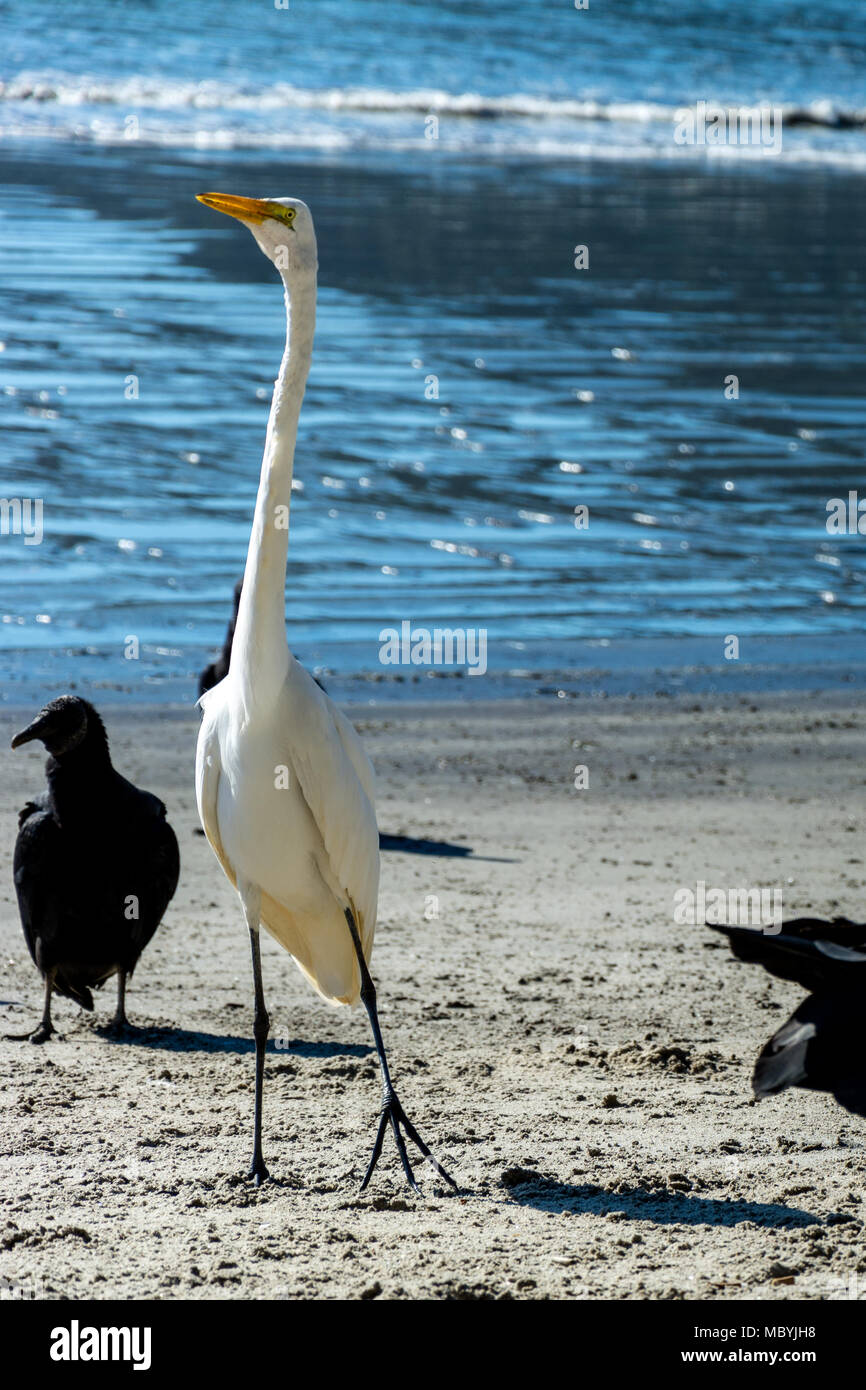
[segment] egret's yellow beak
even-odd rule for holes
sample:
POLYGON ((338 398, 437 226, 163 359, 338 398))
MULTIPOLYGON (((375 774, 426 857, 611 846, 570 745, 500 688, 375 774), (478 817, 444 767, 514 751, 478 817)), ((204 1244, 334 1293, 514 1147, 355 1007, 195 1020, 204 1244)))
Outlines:
POLYGON ((267 199, 258 199, 220 193, 208 193, 196 196, 198 201, 211 208, 248 223, 260 224, 269 218, 284 220, 286 209, 280 204, 267 199))

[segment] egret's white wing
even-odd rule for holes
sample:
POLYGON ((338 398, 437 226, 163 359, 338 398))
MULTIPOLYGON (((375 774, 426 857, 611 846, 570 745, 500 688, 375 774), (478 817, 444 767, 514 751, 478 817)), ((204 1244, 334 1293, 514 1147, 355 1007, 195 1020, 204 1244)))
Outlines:
POLYGON ((373 796, 373 771, 354 728, 303 668, 292 659, 286 682, 287 704, 293 715, 283 731, 288 760, 321 836, 328 862, 319 869, 353 911, 366 956, 370 953, 376 921, 379 872, 379 843, 373 796))
POLYGON ((203 696, 201 703, 204 714, 203 724, 199 732, 196 754, 196 797, 200 819, 207 838, 230 882, 236 887, 236 874, 225 852, 220 835, 218 816, 218 802, 219 786, 222 770, 217 723, 213 716, 209 719, 203 696))
POLYGON ((354 727, 338 708, 331 703, 331 712, 335 719, 335 724, 345 751, 353 765, 366 795, 371 804, 375 809, 375 787, 374 772, 360 737, 354 727))

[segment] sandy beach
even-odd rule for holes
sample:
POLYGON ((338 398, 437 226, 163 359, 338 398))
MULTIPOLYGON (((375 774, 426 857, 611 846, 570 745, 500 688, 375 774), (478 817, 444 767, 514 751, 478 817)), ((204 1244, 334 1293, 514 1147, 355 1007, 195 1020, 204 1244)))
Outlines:
MULTIPOLYGON (((866 1292, 863 1210, 866 1129, 825 1095, 794 1092, 754 1105, 749 1084, 754 1054, 800 998, 800 991, 734 961, 708 930, 673 923, 674 891, 697 883, 782 887, 785 913, 862 914, 866 720, 861 696, 837 694, 618 700, 545 699, 350 709, 377 767, 381 831, 451 844, 451 853, 384 853, 374 973, 398 1090, 409 1113, 461 1186, 456 1196, 424 1178, 423 1201, 405 1188, 390 1145, 366 1194, 357 1196, 378 1113, 379 1086, 365 1014, 327 1008, 274 943, 264 940, 265 985, 273 1024, 265 1091, 265 1154, 274 1179, 258 1191, 247 1184, 252 1114, 251 992, 246 937, 236 899, 198 829, 191 775, 197 716, 186 709, 106 710, 115 765, 166 800, 183 855, 180 888, 130 987, 127 1007, 141 1033, 120 1043, 99 1034, 114 1005, 110 983, 90 1018, 63 1000, 54 1009, 60 1036, 43 1047, 3 1041, 0 1278, 44 1298, 349 1299, 843 1299, 866 1292), (575 765, 588 768, 589 788, 574 789, 575 765)), ((18 807, 42 785, 42 749, 2 754, 2 1028, 16 1032, 36 1022, 42 995, 18 925, 10 867, 18 807)), ((31 711, 3 710, 2 748, 31 711)))

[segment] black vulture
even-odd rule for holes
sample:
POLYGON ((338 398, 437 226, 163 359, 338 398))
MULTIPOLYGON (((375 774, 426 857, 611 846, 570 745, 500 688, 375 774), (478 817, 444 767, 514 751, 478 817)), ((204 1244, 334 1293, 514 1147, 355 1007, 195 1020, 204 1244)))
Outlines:
POLYGON ((199 698, 210 689, 224 679, 228 672, 243 581, 242 579, 235 584, 232 616, 230 620, 222 650, 217 658, 201 671, 199 681, 199 698))
MULTIPOLYGON (((210 689, 224 679, 229 669, 243 581, 239 579, 234 587, 233 610, 222 649, 218 657, 200 672, 198 693, 199 699, 210 689)), ((325 690, 324 684, 315 675, 313 678, 322 690, 325 690)))
POLYGON ((125 990, 139 957, 153 936, 176 887, 179 874, 179 848, 161 800, 133 785, 113 769, 104 724, 92 704, 78 697, 65 694, 46 705, 31 724, 12 739, 12 749, 34 740, 41 740, 50 756, 46 764, 47 788, 21 810, 14 856, 14 878, 24 934, 32 957, 45 982, 44 1009, 40 1025, 29 1036, 33 1042, 45 1042, 54 1031, 50 1009, 52 992, 74 999, 84 1010, 93 1010, 92 990, 117 973, 119 993, 112 1028, 119 1033, 126 1029, 125 990))
POLYGON ((808 990, 810 994, 766 1044, 758 1057, 753 1076, 753 1089, 758 1098, 778 1093, 792 1086, 830 1092, 841 1105, 852 1113, 866 1117, 866 1031, 863 1014, 866 1003, 866 927, 840 917, 831 922, 810 918, 799 918, 783 923, 777 934, 731 926, 713 927, 726 935, 737 958, 763 965, 772 975, 796 982, 808 990))

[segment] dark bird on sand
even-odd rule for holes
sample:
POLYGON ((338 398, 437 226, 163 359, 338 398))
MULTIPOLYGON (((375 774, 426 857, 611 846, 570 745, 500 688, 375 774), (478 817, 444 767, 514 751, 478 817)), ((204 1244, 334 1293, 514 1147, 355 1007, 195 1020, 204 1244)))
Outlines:
MULTIPOLYGON (((242 578, 235 583, 233 599, 233 611, 228 626, 222 650, 213 662, 209 663, 200 673, 198 693, 199 698, 225 678, 229 670, 243 582, 242 578)), ((324 686, 319 678, 314 676, 317 685, 324 691, 324 686)))
POLYGON ((239 579, 234 588, 233 610, 222 649, 218 657, 201 671, 199 682, 199 698, 214 686, 224 679, 228 672, 229 668, 241 594, 243 579, 239 579))
POLYGON ((775 976, 798 983, 810 992, 784 1025, 769 1040, 758 1057, 753 1077, 753 1089, 758 1098, 778 1093, 791 1086, 830 1092, 847 1111, 866 1117, 866 1034, 863 1020, 866 1003, 866 926, 839 917, 831 922, 810 918, 785 921, 777 934, 730 926, 713 927, 727 936, 734 954, 741 960, 758 963, 775 976))
POLYGON ((175 891, 180 872, 177 840, 166 818, 166 807, 157 797, 134 786, 112 767, 105 727, 93 705, 75 696, 65 694, 46 705, 29 726, 12 738, 12 749, 37 739, 50 755, 46 764, 47 788, 21 810, 14 856, 14 878, 25 940, 45 985, 43 1017, 35 1032, 17 1036, 42 1044, 55 1032, 51 1018, 51 992, 73 999, 85 1010, 93 1011, 92 989, 118 975, 117 1005, 111 1028, 119 1033, 126 1030, 125 989, 142 952, 152 938, 175 891))

